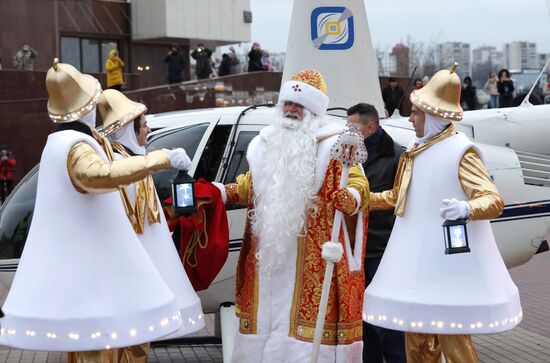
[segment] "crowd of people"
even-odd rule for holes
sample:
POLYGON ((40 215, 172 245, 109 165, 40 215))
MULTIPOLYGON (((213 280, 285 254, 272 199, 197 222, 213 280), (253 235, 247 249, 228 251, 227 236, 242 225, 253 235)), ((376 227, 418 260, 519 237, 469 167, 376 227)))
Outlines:
MULTIPOLYGON (((484 107, 489 108, 497 108, 514 107, 513 101, 515 96, 515 89, 513 80, 511 79, 509 70, 505 69, 501 69, 498 73, 491 71, 483 86, 483 90, 488 97, 486 105, 481 103, 478 97, 478 92, 475 87, 470 76, 465 76, 462 83, 461 100, 461 105, 464 110, 476 110, 484 107)), ((396 77, 389 77, 387 86, 382 89, 382 95, 386 110, 390 116, 397 110, 402 114, 403 101, 405 97, 405 90, 398 83, 396 77)), ((419 90, 427 84, 430 78, 426 75, 422 79, 418 78, 414 79, 412 86, 413 90, 419 90)), ((550 99, 550 75, 547 81, 543 87, 542 94, 550 99)))

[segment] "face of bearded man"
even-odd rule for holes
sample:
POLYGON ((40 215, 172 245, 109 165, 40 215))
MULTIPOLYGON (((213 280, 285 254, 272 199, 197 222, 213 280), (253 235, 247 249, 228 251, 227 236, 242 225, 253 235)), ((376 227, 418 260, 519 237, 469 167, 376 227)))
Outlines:
POLYGON ((281 269, 288 263, 290 250, 296 248, 297 236, 303 232, 306 214, 311 198, 315 196, 314 186, 316 161, 316 141, 313 133, 320 127, 320 119, 304 109, 304 116, 301 121, 298 114, 287 112, 274 124, 274 129, 267 140, 260 173, 258 178, 254 179, 255 207, 251 214, 252 222, 252 230, 259 239, 259 246, 256 255, 261 271, 269 274, 273 271, 281 269))

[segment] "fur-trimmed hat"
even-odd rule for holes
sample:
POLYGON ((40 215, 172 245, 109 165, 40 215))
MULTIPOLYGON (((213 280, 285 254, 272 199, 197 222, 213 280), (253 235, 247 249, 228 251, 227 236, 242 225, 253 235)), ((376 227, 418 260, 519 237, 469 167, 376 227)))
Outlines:
POLYGON ((307 69, 296 74, 291 79, 283 84, 280 91, 279 100, 281 104, 287 101, 293 102, 301 105, 316 115, 320 116, 325 114, 329 103, 329 99, 327 96, 327 88, 323 76, 316 70, 307 69))

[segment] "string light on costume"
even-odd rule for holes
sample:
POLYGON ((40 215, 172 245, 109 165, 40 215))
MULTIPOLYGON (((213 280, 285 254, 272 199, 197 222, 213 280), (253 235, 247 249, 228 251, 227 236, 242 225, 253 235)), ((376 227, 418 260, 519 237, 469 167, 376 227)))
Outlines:
POLYGON ((79 109, 70 113, 63 115, 57 115, 49 113, 50 117, 54 123, 59 123, 75 121, 79 119, 84 115, 90 112, 97 104, 101 95, 101 87, 98 81, 96 87, 95 94, 89 102, 85 105, 79 109))
POLYGON ((137 330, 135 329, 131 329, 129 332, 130 336, 135 337, 137 334, 137 330))
POLYGON ((47 338, 52 339, 56 339, 57 335, 54 333, 49 332, 46 334, 47 338))
POLYGON ((76 340, 78 340, 80 337, 80 335, 76 333, 69 333, 68 335, 69 339, 76 340))
POLYGON ((152 325, 148 327, 148 329, 150 332, 154 331, 154 326, 152 325))
POLYGON ((166 317, 164 320, 163 318, 160 322, 160 326, 163 327, 167 326, 169 323, 168 319, 166 317))
POLYGON ((101 337, 101 332, 97 331, 97 332, 91 334, 91 338, 94 339, 101 337))
POLYGON ((118 334, 116 332, 112 332, 110 335, 111 339, 116 340, 118 338, 118 334))

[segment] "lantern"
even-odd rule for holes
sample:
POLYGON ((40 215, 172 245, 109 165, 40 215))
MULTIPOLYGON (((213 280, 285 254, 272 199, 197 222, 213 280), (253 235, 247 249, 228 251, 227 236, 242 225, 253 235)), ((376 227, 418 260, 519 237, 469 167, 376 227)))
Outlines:
POLYGON ((174 211, 177 215, 189 214, 192 212, 197 210, 196 200, 194 194, 194 186, 195 180, 188 174, 186 170, 180 170, 172 182, 172 200, 174 211))
POLYGON ((465 219, 458 219, 456 220, 447 220, 443 223, 443 227, 445 244, 445 254, 453 254, 470 252, 466 226, 467 222, 465 219))

